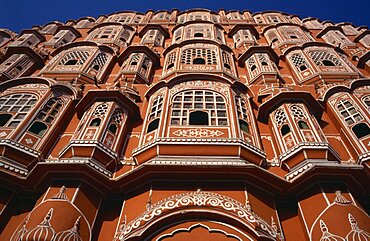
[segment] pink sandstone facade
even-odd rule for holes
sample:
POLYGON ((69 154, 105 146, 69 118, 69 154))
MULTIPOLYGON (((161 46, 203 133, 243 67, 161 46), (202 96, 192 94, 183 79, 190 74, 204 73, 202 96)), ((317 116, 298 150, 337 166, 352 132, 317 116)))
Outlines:
POLYGON ((95 18, 87 17, 62 23, 54 22, 24 30, 19 34, 0 28, 0 241, 254 241, 259 240, 370 241, 370 30, 363 26, 355 26, 350 23, 334 23, 313 18, 301 19, 297 16, 274 11, 256 13, 220 10, 216 13, 202 8, 181 12, 177 10, 141 13, 125 11, 95 18))

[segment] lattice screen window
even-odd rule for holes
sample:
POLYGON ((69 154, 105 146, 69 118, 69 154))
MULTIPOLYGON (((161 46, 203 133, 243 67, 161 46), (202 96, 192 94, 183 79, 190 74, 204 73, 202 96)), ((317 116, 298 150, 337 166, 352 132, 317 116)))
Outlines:
POLYGON ((199 38, 205 38, 212 39, 212 27, 209 25, 189 25, 185 30, 185 37, 186 39, 199 38))
POLYGON ((10 78, 14 78, 19 77, 31 67, 34 63, 34 62, 28 55, 24 54, 14 54, 9 58, 8 58, 4 63, 0 65, 0 71, 4 71, 10 78))
POLYGON ((266 35, 267 39, 268 39, 270 44, 273 44, 279 40, 278 36, 277 35, 274 30, 271 30, 267 32, 266 35))
POLYGON ((305 58, 300 54, 293 54, 290 58, 291 61, 294 66, 295 66, 298 71, 304 71, 309 68, 309 66, 305 58))
POLYGON ((270 15, 266 16, 266 17, 269 23, 278 23, 282 22, 279 16, 273 15, 270 15))
POLYGON ((158 13, 154 15, 153 19, 164 20, 164 19, 169 20, 170 20, 170 14, 169 14, 165 12, 161 12, 163 13, 158 13))
POLYGON ((241 130, 247 133, 250 133, 249 122, 249 116, 247 107, 247 103, 245 99, 239 95, 236 95, 235 97, 235 101, 237 112, 238 117, 239 121, 239 126, 241 130))
POLYGON ((47 130, 58 116, 61 109, 62 109, 64 105, 63 101, 59 98, 52 98, 45 104, 28 130, 28 131, 41 137, 47 130))
POLYGON ((128 63, 125 68, 128 71, 134 71, 138 70, 139 66, 141 62, 141 58, 143 57, 143 54, 139 53, 135 53, 131 54, 128 60, 128 63))
POLYGON ((122 31, 120 36, 120 40, 126 43, 129 41, 132 31, 127 29, 123 29, 123 31, 122 31))
POLYGON ((253 71, 257 69, 255 57, 253 56, 251 56, 247 61, 247 66, 249 67, 250 71, 253 71))
POLYGON ((175 67, 176 56, 176 52, 173 52, 169 54, 167 58, 167 61, 166 70, 168 70, 175 67))
POLYGON ((340 100, 337 105, 337 109, 346 122, 349 126, 354 124, 358 122, 363 120, 363 118, 362 116, 355 107, 349 100, 340 100))
POLYGON ((219 42, 224 43, 224 34, 222 30, 218 28, 215 28, 216 33, 216 37, 219 42))
POLYGON ((223 51, 222 54, 223 66, 226 70, 230 72, 232 71, 232 67, 231 56, 229 53, 223 51))
POLYGON ((189 21, 198 20, 204 20, 206 21, 211 19, 209 19, 209 15, 208 13, 196 12, 194 13, 189 13, 188 15, 188 19, 189 21))
POLYGON ((100 39, 114 39, 116 36, 118 32, 119 31, 115 28, 109 27, 105 27, 107 28, 103 28, 99 30, 98 30, 93 39, 99 40, 100 39))
POLYGON ((163 103, 163 96, 161 95, 155 98, 152 104, 151 111, 149 115, 149 121, 154 120, 152 119, 160 118, 160 116, 162 111, 163 103))
POLYGON ((12 94, 0 98, 0 122, 1 126, 8 127, 17 127, 26 116, 37 102, 37 96, 30 94, 12 94))
POLYGON ((176 42, 180 40, 182 36, 182 28, 177 29, 174 33, 173 38, 174 42, 176 42))
POLYGON ((143 21, 143 16, 137 15, 136 15, 133 21, 133 23, 141 23, 142 19, 143 21))
POLYGON ((360 40, 360 42, 366 46, 366 47, 370 47, 370 34, 367 35, 360 40))
POLYGON ((121 126, 123 118, 124 115, 122 110, 118 108, 114 110, 112 117, 110 121, 110 123, 108 127, 108 131, 110 131, 114 136, 116 133, 118 128, 121 126))
POLYGON ((234 12, 230 13, 226 15, 227 17, 227 19, 235 20, 239 20, 244 19, 244 16, 238 12, 234 12))
POLYGON ((294 106, 290 106, 290 108, 289 108, 292 115, 294 119, 294 120, 299 121, 299 120, 303 120, 307 119, 307 117, 305 111, 300 107, 296 105, 292 105, 294 106))
POLYGON ((95 109, 93 113, 93 116, 99 117, 103 117, 105 116, 107 112, 109 107, 107 103, 105 102, 100 104, 95 108, 95 109))
POLYGON ((102 69, 107 62, 108 58, 109 58, 108 54, 104 53, 99 53, 95 58, 92 63, 91 62, 90 68, 94 69, 98 71, 102 69))
POLYGON ((130 15, 118 15, 120 16, 116 16, 114 19, 114 21, 122 23, 130 23, 132 19, 132 16, 130 15))
POLYGON ((55 24, 50 24, 46 26, 40 31, 43 33, 49 34, 53 34, 55 30, 56 30, 58 26, 55 24))
POLYGON ((191 48, 183 51, 181 57, 181 63, 184 64, 202 64, 213 65, 217 64, 217 55, 215 50, 208 49, 202 48, 196 49, 198 48, 191 48))
POLYGON ((329 52, 320 50, 316 50, 308 52, 309 55, 312 59, 316 65, 321 66, 342 66, 342 62, 337 58, 337 56, 329 52))
POLYGON ((90 26, 92 22, 87 19, 82 20, 78 21, 77 25, 76 23, 76 28, 86 28, 90 26))
POLYGON ((277 125, 278 126, 280 126, 287 123, 287 117, 285 111, 282 109, 278 109, 275 113, 274 118, 277 125))
POLYGON ((225 101, 223 97, 218 93, 205 90, 191 90, 179 93, 174 97, 173 101, 171 117, 171 125, 189 125, 189 117, 192 112, 200 111, 208 114, 208 118, 207 123, 211 126, 228 126, 227 115, 227 111, 225 101))
POLYGON ((86 61, 88 58, 90 54, 90 52, 81 50, 76 50, 72 52, 69 52, 60 60, 59 65, 83 65, 86 61))
POLYGON ((150 61, 148 57, 144 57, 141 68, 140 69, 140 75, 141 73, 144 77, 148 77, 150 69, 151 69, 152 62, 150 61))

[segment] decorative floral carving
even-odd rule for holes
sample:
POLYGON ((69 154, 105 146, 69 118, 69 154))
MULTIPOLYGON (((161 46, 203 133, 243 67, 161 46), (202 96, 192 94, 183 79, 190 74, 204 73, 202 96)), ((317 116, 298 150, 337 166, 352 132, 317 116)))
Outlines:
MULTIPOLYGON (((256 230, 260 230, 271 237, 276 238, 281 236, 268 223, 251 211, 246 209, 245 205, 229 197, 214 193, 197 190, 196 192, 186 193, 171 196, 156 203, 148 210, 126 225, 121 226, 122 229, 115 235, 115 241, 123 241, 127 239, 127 237, 137 229, 165 213, 173 209, 190 206, 201 207, 213 207, 227 211, 231 214, 245 220, 250 223, 252 223, 256 226, 256 230)), ((125 218, 123 222, 126 222, 125 218)))
POLYGON ((197 128, 195 129, 189 129, 177 130, 173 132, 174 135, 180 137, 217 137, 223 135, 224 133, 219 130, 213 130, 197 128))

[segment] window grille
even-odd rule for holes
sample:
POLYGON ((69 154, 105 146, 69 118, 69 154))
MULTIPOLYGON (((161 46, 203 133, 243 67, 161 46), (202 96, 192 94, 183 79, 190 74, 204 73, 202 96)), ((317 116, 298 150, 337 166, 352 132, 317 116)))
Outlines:
POLYGON ((152 104, 151 111, 149 117, 149 121, 153 120, 154 119, 159 118, 161 114, 163 105, 163 96, 160 95, 155 98, 152 104))
POLYGON ((90 66, 90 68, 94 68, 92 69, 99 70, 103 68, 103 67, 106 63, 108 59, 108 55, 105 53, 99 53, 94 60, 90 66))
POLYGON ((312 59, 316 65, 321 66, 327 66, 327 64, 325 64, 325 61, 329 61, 333 63, 336 66, 342 66, 342 64, 340 60, 333 54, 328 52, 319 50, 314 50, 316 51, 311 51, 310 50, 309 55, 312 59))
POLYGON ((290 57, 291 61, 298 71, 303 71, 307 69, 308 69, 308 65, 307 62, 304 57, 300 54, 294 54, 290 57))
POLYGON ((217 55, 215 50, 207 49, 200 49, 190 48, 192 49, 187 49, 183 51, 181 58, 181 63, 184 64, 193 64, 193 60, 199 58, 200 58, 204 59, 206 64, 210 65, 214 64, 213 65, 217 64, 217 55))
POLYGON ((306 117, 305 113, 302 108, 296 105, 294 105, 290 107, 290 111, 293 116, 295 120, 299 120, 306 119, 306 117))
POLYGON ((73 65, 81 65, 85 63, 88 58, 90 54, 91 53, 87 51, 77 50, 76 51, 70 52, 65 55, 60 62, 59 65, 64 65, 68 64, 70 60, 76 60, 75 64, 73 65))
POLYGON ((337 105, 337 108, 340 113, 344 119, 347 124, 349 126, 354 124, 362 120, 363 120, 363 118, 356 108, 354 106, 349 100, 340 100, 337 105))
POLYGON ((225 101, 221 95, 217 93, 205 90, 191 90, 179 93, 174 97, 173 101, 171 117, 171 125, 189 125, 189 115, 193 112, 197 111, 201 111, 208 114, 208 121, 209 125, 214 126, 228 126, 227 115, 227 111, 225 101))
POLYGON ((0 98, 0 115, 3 114, 10 114, 13 116, 2 126, 14 127, 18 126, 25 117, 30 111, 35 104, 36 104, 37 98, 35 95, 29 94, 12 94, 0 98))
POLYGON ((94 113, 93 111, 93 116, 102 117, 104 117, 108 110, 108 104, 104 102, 104 103, 99 104, 95 109, 94 113))
POLYGON ((285 111, 282 109, 278 109, 275 113, 274 119, 275 117, 275 122, 276 122, 278 126, 280 126, 286 123, 287 121, 287 117, 285 111))

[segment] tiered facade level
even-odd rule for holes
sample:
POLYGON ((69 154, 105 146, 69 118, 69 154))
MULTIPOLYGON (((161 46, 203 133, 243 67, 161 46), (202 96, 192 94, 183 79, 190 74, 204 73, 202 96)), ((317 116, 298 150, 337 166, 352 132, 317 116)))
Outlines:
POLYGON ((3 28, 0 32, 0 241, 250 241, 257 240, 370 241, 370 187, 370 31, 365 27, 358 27, 348 23, 337 24, 312 18, 302 19, 296 16, 274 11, 256 13, 221 10, 217 12, 201 9, 181 11, 120 12, 97 18, 88 17, 63 23, 53 22, 16 34, 3 28))

